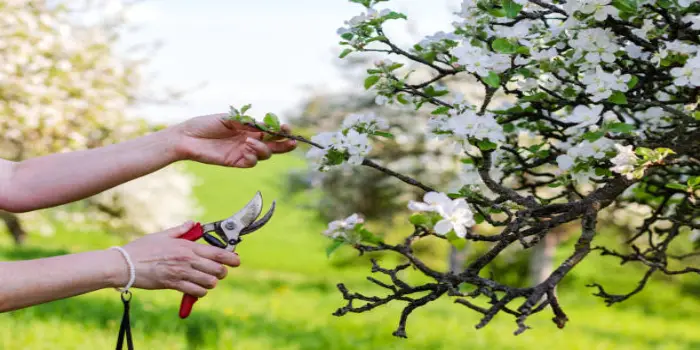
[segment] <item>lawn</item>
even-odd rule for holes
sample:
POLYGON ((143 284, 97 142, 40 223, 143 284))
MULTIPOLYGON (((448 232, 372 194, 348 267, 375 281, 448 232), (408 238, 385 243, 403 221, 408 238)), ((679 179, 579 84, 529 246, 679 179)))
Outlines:
MULTIPOLYGON (((189 168, 202 179, 196 193, 207 211, 197 219, 204 221, 223 218, 246 203, 257 190, 261 190, 267 206, 273 198, 277 200, 277 213, 266 228, 246 238, 239 248, 243 265, 231 271, 227 279, 197 303, 191 316, 185 321, 176 316, 181 294, 169 291, 135 291, 132 306, 133 333, 137 349, 496 349, 548 349, 558 347, 569 349, 700 349, 699 286, 683 285, 674 280, 655 280, 652 285, 627 303, 608 307, 584 285, 595 280, 609 287, 615 293, 633 289, 640 272, 617 266, 617 261, 593 255, 576 268, 560 292, 561 302, 571 321, 564 330, 556 329, 548 313, 537 315, 528 322, 534 328, 519 336, 512 336, 516 326, 510 316, 498 316, 485 329, 475 330, 479 315, 445 298, 416 311, 408 323, 409 340, 392 337, 401 309, 400 304, 386 306, 369 313, 348 315, 340 318, 331 315, 343 302, 334 284, 342 281, 352 289, 371 289, 364 277, 369 271, 366 266, 335 268, 325 254, 326 240, 319 234, 326 225, 315 218, 314 213, 300 208, 304 198, 293 198, 285 192, 281 179, 287 169, 303 165, 290 154, 248 170, 237 170, 191 164, 189 168)), ((121 313, 119 294, 112 290, 104 290, 86 295, 0 315, 0 328, 4 330, 0 349, 108 349, 114 347, 121 313)), ((14 249, 7 234, 0 235, 0 259, 30 258, 105 248, 123 242, 103 232, 73 234, 67 231, 48 238, 33 235, 24 249, 14 249)), ((572 248, 568 246, 559 250, 562 259, 572 248)))

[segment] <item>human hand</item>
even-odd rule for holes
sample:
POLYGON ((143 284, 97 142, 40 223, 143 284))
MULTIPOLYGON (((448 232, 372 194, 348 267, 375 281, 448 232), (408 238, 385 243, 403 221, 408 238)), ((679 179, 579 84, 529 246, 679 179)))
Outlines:
MULTIPOLYGON (((123 247, 129 254, 135 267, 136 277, 133 287, 144 289, 172 289, 201 298, 206 295, 208 289, 213 289, 218 281, 226 277, 228 270, 224 265, 235 267, 240 266, 240 260, 237 254, 212 246, 201 244, 178 238, 184 234, 193 227, 192 221, 184 224, 158 233, 150 234, 135 240, 123 247)), ((122 287, 127 284, 129 278, 127 269, 123 269, 114 280, 113 287, 122 287)))
MULTIPOLYGON (((227 118, 228 114, 215 114, 192 118, 172 128, 177 137, 177 152, 182 159, 192 160, 208 164, 242 168, 250 168, 255 166, 259 160, 267 160, 274 154, 286 153, 296 148, 296 141, 284 139, 278 137, 272 138, 263 142, 264 133, 257 129, 227 118)), ((291 130, 288 125, 282 125, 282 132, 289 134, 291 130)))

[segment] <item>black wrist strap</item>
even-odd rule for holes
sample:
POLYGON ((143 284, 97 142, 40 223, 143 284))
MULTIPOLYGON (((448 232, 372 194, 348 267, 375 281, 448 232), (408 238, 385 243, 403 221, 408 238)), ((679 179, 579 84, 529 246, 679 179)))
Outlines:
POLYGON ((124 306, 124 310, 121 324, 117 341, 116 350, 121 350, 123 346, 124 339, 126 336, 127 346, 128 350, 134 350, 131 332, 130 317, 129 318, 130 307, 131 293, 127 290, 121 294, 121 298, 124 306))

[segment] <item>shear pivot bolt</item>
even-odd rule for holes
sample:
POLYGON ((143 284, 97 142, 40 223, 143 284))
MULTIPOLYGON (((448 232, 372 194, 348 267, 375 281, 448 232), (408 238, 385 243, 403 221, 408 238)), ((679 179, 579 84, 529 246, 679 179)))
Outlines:
POLYGON ((236 225, 234 225, 236 224, 230 221, 229 221, 225 223, 225 228, 229 230, 230 230, 234 229, 236 225))

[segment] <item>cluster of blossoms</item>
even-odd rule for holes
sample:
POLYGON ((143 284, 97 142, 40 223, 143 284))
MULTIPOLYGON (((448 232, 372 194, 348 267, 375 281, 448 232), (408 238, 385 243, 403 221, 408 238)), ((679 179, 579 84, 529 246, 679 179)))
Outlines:
POLYGON ((357 231, 360 226, 364 223, 364 219, 355 213, 346 218, 330 222, 326 231, 324 231, 324 235, 332 239, 350 242, 354 242, 358 239, 357 231))
POLYGON ((482 77, 486 77, 492 72, 501 73, 510 67, 510 56, 503 54, 493 53, 480 47, 472 46, 466 42, 462 45, 452 50, 452 54, 457 58, 457 63, 465 68, 468 72, 475 73, 482 77))
MULTIPOLYGON (((487 113, 480 115, 475 111, 467 108, 464 112, 441 116, 431 119, 428 123, 429 131, 438 138, 443 138, 448 137, 456 141, 461 145, 468 144, 470 139, 485 140, 489 140, 497 142, 504 141, 505 137, 502 126, 498 124, 493 114, 487 113)), ((459 154, 461 149, 457 148, 459 154)))
POLYGON ((312 148, 307 153, 307 158, 314 163, 316 168, 320 170, 327 170, 330 166, 338 165, 346 161, 351 165, 359 165, 372 149, 370 142, 370 135, 375 135, 388 127, 387 121, 371 112, 366 114, 351 114, 347 116, 342 125, 342 130, 335 132, 327 132, 321 133, 312 137, 311 141, 321 146, 323 148, 312 148))
POLYGON ((614 158, 610 159, 614 166, 610 169, 613 171, 620 174, 625 175, 628 179, 632 179, 635 168, 638 163, 639 159, 635 153, 632 145, 625 146, 621 146, 620 144, 614 144, 618 152, 614 158))
POLYGON ((596 68, 592 70, 582 72, 581 82, 586 85, 586 93, 590 94, 590 99, 595 102, 598 102, 606 99, 612 96, 615 91, 626 92, 630 89, 628 85, 631 79, 631 74, 622 74, 619 70, 609 73, 603 70, 600 66, 596 66, 596 68))

